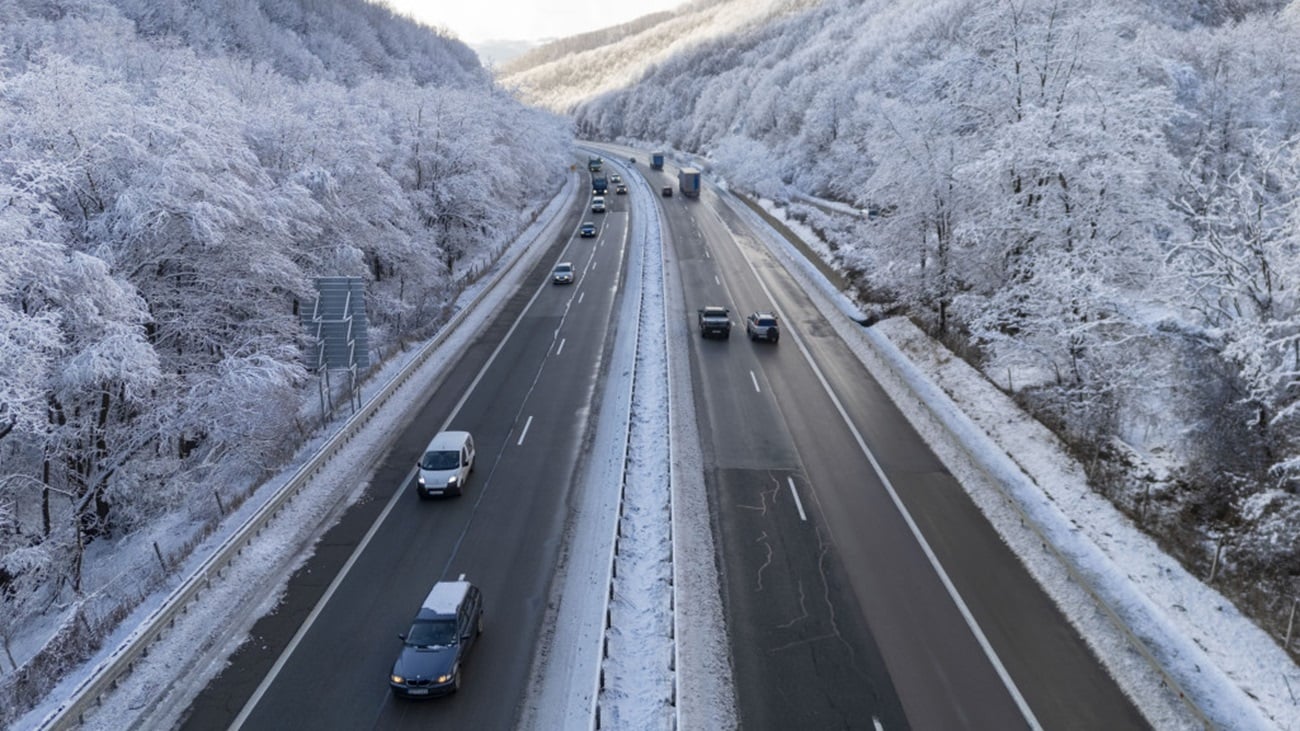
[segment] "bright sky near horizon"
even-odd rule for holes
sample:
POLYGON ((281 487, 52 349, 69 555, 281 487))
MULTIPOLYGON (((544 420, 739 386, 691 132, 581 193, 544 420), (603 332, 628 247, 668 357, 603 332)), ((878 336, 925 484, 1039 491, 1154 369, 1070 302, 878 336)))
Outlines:
POLYGON ((388 5, 397 11, 427 24, 450 30, 461 40, 471 44, 491 40, 527 40, 536 41, 572 35, 615 25, 655 12, 671 9, 684 4, 686 0, 636 0, 630 3, 621 3, 616 0, 471 0, 456 2, 445 0, 387 0, 388 5))

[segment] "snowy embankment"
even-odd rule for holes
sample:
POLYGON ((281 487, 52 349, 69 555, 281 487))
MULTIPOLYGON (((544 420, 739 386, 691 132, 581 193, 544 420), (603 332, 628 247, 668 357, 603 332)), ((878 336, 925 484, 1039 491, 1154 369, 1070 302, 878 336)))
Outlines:
MULTIPOLYGON (((867 329, 853 323, 863 315, 790 245, 773 232, 747 207, 735 203, 732 208, 762 232, 769 248, 804 285, 833 326, 922 435, 1156 728, 1294 729, 1300 727, 1300 670, 1273 640, 1217 592, 1187 572, 1115 508, 1089 489, 1083 471, 1047 429, 1026 415, 991 382, 904 319, 889 320, 867 329), (1185 693, 1191 706, 1179 701, 1185 693)), ((783 220, 812 250, 828 255, 814 233, 794 221, 783 220)), ((769 212, 784 220, 782 213, 768 205, 769 212)))

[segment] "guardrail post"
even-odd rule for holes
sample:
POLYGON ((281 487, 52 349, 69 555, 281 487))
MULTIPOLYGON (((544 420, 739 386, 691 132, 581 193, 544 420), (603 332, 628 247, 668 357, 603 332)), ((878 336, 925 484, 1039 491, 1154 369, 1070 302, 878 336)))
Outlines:
POLYGON ((1293 601, 1289 616, 1283 647, 1284 651, 1289 651, 1291 642, 1295 619, 1297 611, 1297 605, 1300 605, 1300 598, 1293 601))
POLYGON ((1207 580, 1207 584, 1213 584, 1216 577, 1218 568, 1223 550, 1224 544, 1221 538, 1217 545, 1215 554, 1209 573, 1207 580))

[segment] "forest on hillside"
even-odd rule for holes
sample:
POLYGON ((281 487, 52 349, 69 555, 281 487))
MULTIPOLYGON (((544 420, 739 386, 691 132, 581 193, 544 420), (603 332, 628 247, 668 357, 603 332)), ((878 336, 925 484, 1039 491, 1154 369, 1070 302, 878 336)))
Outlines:
POLYGON ((465 45, 363 0, 228 0, 217 4, 170 0, 0 0, 0 601, 0 726, 85 652, 159 579, 159 563, 148 559, 125 585, 93 585, 83 569, 88 550, 126 539, 165 517, 187 533, 176 542, 190 545, 302 444, 317 424, 300 413, 304 395, 316 395, 299 314, 314 303, 314 277, 345 275, 365 278, 373 362, 443 324, 470 268, 461 265, 511 242, 563 182, 572 135, 568 121, 523 106, 497 87, 465 45), (13 640, 46 615, 60 616, 45 648, 14 647, 13 640))
POLYGON ((1279 638, 1300 595, 1300 93, 1300 5, 1279 0, 1150 0, 1119 4, 1094 0, 826 0, 815 7, 711 42, 644 69, 637 83, 589 99, 575 111, 580 134, 685 150, 734 189, 780 201, 826 239, 861 299, 882 315, 905 314, 941 338, 1055 430, 1089 472, 1090 481, 1199 575, 1208 576, 1279 638), (809 199, 851 204, 863 215, 844 215, 809 199))

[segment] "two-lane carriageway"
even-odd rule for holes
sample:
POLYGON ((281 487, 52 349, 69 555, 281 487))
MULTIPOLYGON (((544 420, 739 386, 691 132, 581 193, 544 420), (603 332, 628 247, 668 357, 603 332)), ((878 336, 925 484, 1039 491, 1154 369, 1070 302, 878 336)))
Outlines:
POLYGON ((512 728, 529 689, 530 673, 574 491, 594 394, 599 391, 628 242, 628 210, 625 196, 611 197, 609 213, 591 214, 584 190, 571 211, 571 234, 554 243, 523 286, 467 350, 385 455, 377 455, 371 484, 294 575, 276 609, 258 622, 227 668, 191 706, 184 726, 191 729, 382 728, 512 728), (431 702, 401 700, 390 694, 387 679, 400 642, 422 599, 436 581, 462 575, 482 588, 485 604, 485 632, 465 665, 462 691, 431 702), (462 497, 421 501, 414 492, 414 466, 429 439, 442 428, 471 431, 479 454, 462 497), (549 271, 556 261, 573 261, 578 272, 573 285, 552 285, 549 271), (596 238, 579 238, 578 223, 594 219, 600 228, 596 238))

